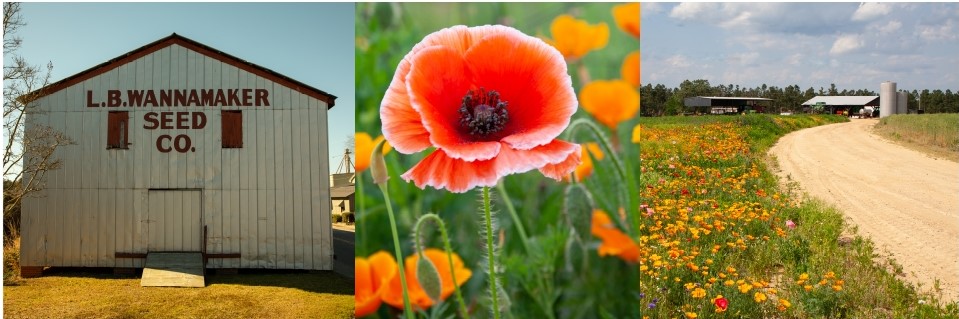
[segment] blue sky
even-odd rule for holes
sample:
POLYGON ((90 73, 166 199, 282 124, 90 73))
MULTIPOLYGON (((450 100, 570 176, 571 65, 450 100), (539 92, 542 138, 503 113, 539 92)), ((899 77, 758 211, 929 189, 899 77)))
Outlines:
POLYGON ((895 81, 899 89, 959 89, 959 3, 720 3, 642 3, 642 82, 677 87, 683 80, 708 79, 711 85, 727 84, 754 87, 764 84, 781 87, 798 84, 802 89, 828 87, 834 82, 840 90, 865 88, 878 92, 881 81, 895 81))
POLYGON ((176 33, 237 57, 267 68, 337 96, 336 104, 329 114, 330 170, 337 169, 346 140, 355 133, 354 46, 354 5, 350 3, 284 3, 268 4, 246 3, 181 3, 135 4, 107 3, 95 4, 73 3, 21 3, 21 14, 27 25, 16 34, 23 39, 23 45, 17 53, 25 57, 31 64, 44 65, 49 61, 54 65, 52 81, 57 81, 109 60, 171 34, 176 33))

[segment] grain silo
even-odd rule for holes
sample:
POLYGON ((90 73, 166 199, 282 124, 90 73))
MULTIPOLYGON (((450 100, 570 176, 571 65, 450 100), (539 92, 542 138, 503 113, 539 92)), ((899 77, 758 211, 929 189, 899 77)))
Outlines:
POLYGON ((181 36, 173 34, 43 88, 27 125, 47 125, 68 135, 77 144, 60 146, 53 156, 62 160, 62 168, 43 175, 45 187, 38 196, 23 200, 21 262, 23 276, 38 276, 45 266, 142 268, 148 255, 155 252, 202 252, 205 268, 253 268, 331 270, 333 258, 326 115, 337 97, 311 86, 181 36))
POLYGON ((880 96, 880 118, 886 117, 893 114, 897 114, 897 101, 898 99, 896 89, 896 83, 894 82, 888 81, 881 83, 880 96))
POLYGON ((908 93, 904 91, 901 91, 897 93, 898 100, 897 98, 897 101, 896 114, 908 114, 908 108, 907 110, 908 102, 908 93))

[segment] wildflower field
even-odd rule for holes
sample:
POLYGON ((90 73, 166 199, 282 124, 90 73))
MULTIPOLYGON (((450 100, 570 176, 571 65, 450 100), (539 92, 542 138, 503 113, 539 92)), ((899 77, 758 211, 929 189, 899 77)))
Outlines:
POLYGON ((878 259, 869 240, 854 236, 855 229, 844 224, 841 214, 828 206, 793 193, 787 185, 780 185, 770 171, 773 162, 764 155, 777 138, 793 130, 848 120, 837 116, 791 116, 748 115, 730 116, 642 118, 639 126, 641 209, 638 263, 640 274, 640 302, 644 318, 956 318, 959 314, 956 303, 946 304, 933 295, 924 295, 896 278, 896 262, 878 259))
POLYGON ((357 317, 386 318, 639 318, 639 269, 630 258, 635 255, 639 208, 637 127, 639 103, 639 4, 505 3, 409 4, 357 3, 357 138, 356 295, 357 317))

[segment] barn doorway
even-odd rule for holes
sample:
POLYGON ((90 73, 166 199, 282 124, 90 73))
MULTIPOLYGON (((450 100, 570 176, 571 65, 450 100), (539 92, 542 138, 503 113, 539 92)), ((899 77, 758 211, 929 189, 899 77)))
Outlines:
POLYGON ((170 251, 201 252, 202 234, 202 201, 201 190, 195 189, 170 189, 156 190, 150 189, 148 193, 148 209, 149 219, 147 252, 170 251))

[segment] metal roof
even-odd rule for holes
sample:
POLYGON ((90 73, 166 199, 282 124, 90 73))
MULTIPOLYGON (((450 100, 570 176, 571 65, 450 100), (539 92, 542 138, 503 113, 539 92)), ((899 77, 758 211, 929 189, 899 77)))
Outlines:
POLYGON ((354 186, 345 186, 341 187, 335 187, 331 188, 331 198, 335 200, 347 199, 354 194, 354 186))
POLYGON ((879 96, 817 96, 801 104, 803 105, 814 105, 821 102, 826 105, 851 105, 855 106, 874 105, 878 105, 879 96))
POLYGON ((718 100, 746 100, 765 101, 771 101, 773 100, 768 98, 748 97, 712 97, 698 96, 697 98, 709 99, 718 100))

